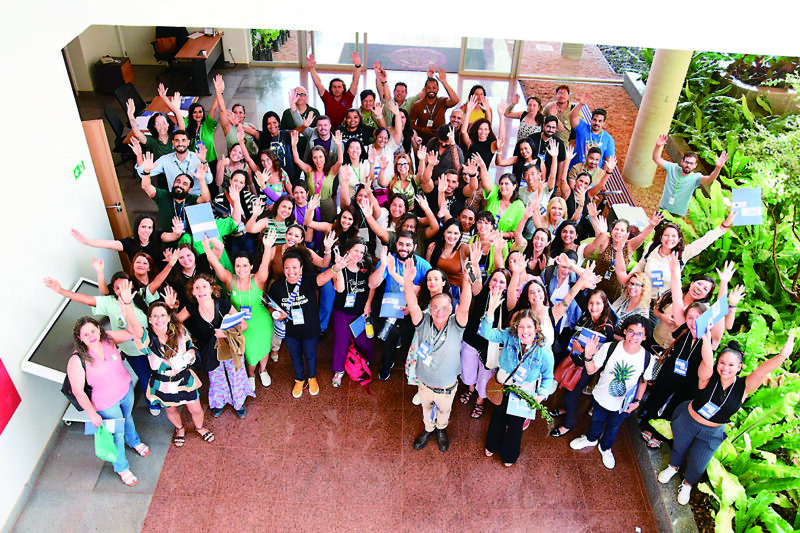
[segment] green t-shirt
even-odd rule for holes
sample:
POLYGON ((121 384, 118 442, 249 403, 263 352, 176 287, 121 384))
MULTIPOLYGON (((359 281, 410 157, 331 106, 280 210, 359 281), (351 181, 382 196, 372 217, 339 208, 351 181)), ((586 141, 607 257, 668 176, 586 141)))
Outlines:
MULTIPOLYGON (((213 161, 217 159, 217 156, 214 144, 214 132, 217 126, 217 121, 209 116, 206 117, 201 124, 199 138, 206 147, 207 151, 206 158, 207 161, 213 161)), ((190 150, 197 152, 196 148, 195 139, 191 139, 190 150)), ((188 117, 184 117, 185 127, 188 128, 188 117)))
POLYGON ((496 218, 498 231, 505 232, 515 232, 525 212, 525 206, 523 202, 518 199, 511 203, 507 209, 500 215, 498 215, 500 198, 499 193, 499 188, 496 184, 491 192, 487 194, 484 190, 484 196, 486 200, 486 210, 491 212, 496 218))
POLYGON ((187 206, 197 205, 199 197, 197 195, 189 194, 184 202, 180 204, 176 203, 169 192, 163 189, 156 188, 156 194, 153 200, 158 208, 158 216, 159 230, 163 231, 170 232, 172 228, 172 218, 176 216, 185 222, 186 224, 187 220, 184 207, 187 206))
POLYGON ((154 154, 154 160, 156 160, 164 155, 166 155, 175 151, 172 141, 172 134, 170 131, 167 143, 161 143, 157 136, 146 135, 145 152, 150 152, 154 154))

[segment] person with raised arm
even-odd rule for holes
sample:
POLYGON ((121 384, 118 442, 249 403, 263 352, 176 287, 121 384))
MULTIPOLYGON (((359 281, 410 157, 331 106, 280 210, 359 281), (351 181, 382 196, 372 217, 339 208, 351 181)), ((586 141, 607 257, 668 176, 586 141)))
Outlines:
POLYGON ((146 253, 159 262, 160 267, 164 267, 163 254, 163 242, 170 242, 175 240, 184 232, 181 224, 176 225, 173 218, 172 232, 159 231, 156 227, 156 222, 153 216, 145 214, 138 217, 134 223, 135 235, 119 239, 89 239, 76 229, 71 229, 71 234, 81 245, 97 248, 108 249, 125 253, 130 261, 139 252, 146 253), (176 238, 172 239, 176 231, 178 232, 176 238))
POLYGON ((298 146, 298 132, 293 132, 291 137, 293 156, 295 163, 301 171, 305 172, 310 194, 314 197, 319 198, 320 221, 332 220, 336 213, 336 192, 335 188, 337 175, 343 163, 343 156, 344 150, 342 144, 341 133, 337 132, 333 137, 335 152, 335 161, 331 166, 324 148, 318 145, 311 149, 311 164, 307 164, 304 160, 299 157, 298 146))
POLYGON ((458 95, 447 82, 445 69, 440 68, 438 72, 438 79, 431 76, 427 79, 424 87, 425 95, 414 104, 409 112, 409 118, 412 127, 420 136, 425 144, 435 137, 439 128, 445 124, 445 114, 446 110, 457 105, 459 101, 458 95), (447 93, 448 97, 437 97, 439 89, 439 81, 443 84, 447 93))
POLYGON ((678 490, 677 500, 680 505, 688 504, 692 487, 700 480, 716 450, 726 438, 725 427, 733 415, 740 410, 746 398, 764 384, 771 373, 782 365, 794 351, 795 335, 791 332, 779 353, 763 362, 747 376, 740 376, 745 355, 738 343, 734 340, 724 347, 715 363, 710 339, 703 338, 703 360, 698 371, 699 377, 698 391, 691 400, 680 405, 672 422, 674 441, 669 464, 658 476, 659 483, 668 483, 683 463, 687 463, 686 475, 678 490))
MULTIPOLYGON (((132 416, 134 397, 131 377, 115 344, 133 341, 133 334, 127 330, 106 332, 99 322, 87 316, 78 319, 73 329, 73 338, 75 349, 67 363, 67 375, 73 395, 88 416, 91 424, 96 428, 103 426, 103 420, 116 419, 124 419, 124 432, 114 432, 114 440, 117 450, 117 458, 113 463, 114 472, 118 474, 125 485, 132 486, 138 484, 138 479, 130 470, 125 451, 126 444, 143 457, 149 456, 150 448, 140 440, 132 416), (88 384, 91 388, 91 395, 87 396, 84 388, 88 384)), ((132 303, 130 298, 121 302, 122 311, 131 317, 131 322, 136 320, 132 313, 132 303)))
POLYGON ((605 164, 610 162, 610 158, 616 155, 614 138, 604 130, 606 124, 607 112, 604 108, 595 108, 591 113, 591 120, 589 124, 582 116, 582 108, 588 104, 588 98, 584 93, 579 100, 579 104, 574 107, 570 113, 570 123, 576 135, 575 148, 575 155, 569 164, 570 168, 576 164, 584 161, 589 148, 596 146, 602 150, 602 158, 605 164))
MULTIPOLYGON (((302 132, 307 128, 315 128, 322 113, 317 109, 312 106, 308 105, 308 91, 304 86, 299 86, 293 89, 295 102, 293 110, 292 106, 282 112, 280 124, 280 129, 287 130, 298 130, 298 125, 295 113, 299 114, 303 128, 298 131, 302 132)), ((304 154, 309 140, 304 136, 299 140, 298 149, 301 154, 304 154)))
MULTIPOLYGON (((376 61, 373 67, 376 77, 376 86, 380 99, 383 104, 383 114, 387 124, 391 124, 398 112, 398 108, 404 110, 408 115, 414 103, 425 96, 425 91, 424 87, 415 95, 408 95, 408 87, 406 83, 402 81, 395 83, 393 92, 390 93, 387 74, 380 62, 376 61), (394 103, 394 107, 390 105, 394 103)), ((429 63, 426 74, 426 79, 434 77, 435 73, 435 64, 429 63)))
POLYGON ((558 117, 558 127, 556 135, 566 146, 569 142, 572 129, 570 118, 570 113, 575 105, 574 103, 570 102, 570 89, 568 85, 559 85, 555 90, 556 100, 550 102, 545 105, 542 111, 543 116, 552 115, 558 117))
POLYGON ((699 172, 695 172, 699 159, 698 154, 691 151, 684 153, 679 164, 665 161, 661 156, 663 149, 667 142, 669 136, 664 134, 659 136, 653 152, 653 161, 661 168, 665 170, 667 176, 659 207, 675 215, 685 217, 688 211, 689 203, 695 190, 701 186, 710 186, 717 177, 727 161, 728 155, 726 151, 722 151, 715 161, 715 167, 709 175, 704 175, 699 172))
MULTIPOLYGON (((546 344, 539 317, 533 310, 521 310, 512 317, 508 329, 493 328, 492 321, 496 310, 503 303, 503 296, 499 286, 490 292, 488 304, 480 324, 479 334, 488 341, 502 344, 502 349, 498 361, 497 380, 502 386, 511 385, 518 387, 540 403, 547 398, 554 383, 553 375, 554 363, 551 347, 546 344)), ((523 401, 514 392, 503 393, 502 403, 493 410, 487 433, 485 444, 485 456, 490 457, 498 453, 505 466, 510 467, 515 464, 520 454, 523 425, 526 418, 513 413, 510 406, 512 399, 516 402, 523 401)))
POLYGON ((513 109, 520 100, 519 94, 514 94, 510 103, 502 114, 505 118, 519 119, 518 135, 517 138, 518 142, 525 138, 541 131, 543 117, 541 100, 536 96, 529 96, 526 100, 526 111, 513 111, 513 109))
POLYGON ((415 331, 415 345, 409 353, 406 365, 409 375, 412 370, 416 378, 422 410, 424 429, 414 441, 414 448, 419 450, 425 447, 429 439, 436 435, 439 449, 443 452, 449 450, 449 438, 446 431, 458 385, 458 376, 461 372, 460 350, 464 331, 467 324, 472 296, 471 283, 468 276, 463 276, 460 302, 454 309, 453 300, 449 293, 443 292, 432 297, 429 308, 423 312, 419 304, 415 287, 415 280, 417 271, 414 259, 407 259, 403 266, 403 284, 408 312, 415 331))
POLYGON ((271 256, 277 235, 274 230, 270 230, 263 238, 263 253, 258 271, 253 274, 253 264, 249 255, 241 252, 234 257, 234 275, 225 269, 215 255, 211 253, 208 239, 204 239, 202 243, 210 264, 218 278, 228 290, 231 302, 236 310, 246 312, 247 328, 243 333, 245 340, 245 360, 250 388, 255 390, 255 370, 258 365, 260 381, 263 387, 270 387, 272 380, 267 370, 268 355, 270 351, 273 326, 271 314, 263 305, 263 297, 269 272, 271 256))
POLYGON ((347 90, 343 80, 336 78, 330 81, 328 90, 326 90, 316 70, 316 62, 313 53, 306 59, 315 86, 325 106, 325 114, 330 117, 331 127, 335 130, 342 124, 347 110, 351 108, 357 93, 362 65, 360 55, 355 50, 351 55, 351 61, 354 66, 350 88, 347 90))
MULTIPOLYGON (((175 128, 180 129, 183 125, 178 123, 177 117, 181 115, 175 115, 169 116, 161 112, 156 112, 151 115, 147 123, 147 128, 149 135, 145 135, 138 126, 135 119, 135 105, 133 99, 129 98, 126 103, 126 110, 133 137, 137 139, 141 145, 145 145, 146 151, 153 152, 157 158, 175 151, 172 140, 172 133, 175 128)), ((168 105, 170 102, 166 95, 166 90, 162 84, 158 85, 158 97, 162 98, 168 105)))
MULTIPOLYGON (((466 150, 465 156, 468 160, 474 154, 479 155, 482 159, 487 167, 490 165, 494 155, 499 151, 499 146, 497 142, 497 138, 493 132, 490 118, 483 117, 467 124, 467 121, 462 122, 461 131, 460 131, 462 143, 466 150)), ((476 92, 469 100, 466 104, 466 112, 467 116, 471 116, 475 109, 481 106, 488 108, 485 98, 480 100, 476 92)), ((505 103, 501 102, 499 109, 503 109, 505 103)), ((491 111, 487 114, 491 118, 491 111)))

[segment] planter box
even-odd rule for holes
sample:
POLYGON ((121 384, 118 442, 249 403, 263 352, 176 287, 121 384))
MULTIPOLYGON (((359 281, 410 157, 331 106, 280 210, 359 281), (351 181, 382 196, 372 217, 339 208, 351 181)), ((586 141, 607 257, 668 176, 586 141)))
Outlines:
POLYGON ((800 112, 800 96, 794 90, 767 86, 756 86, 748 85, 741 81, 732 77, 726 73, 722 73, 719 78, 722 83, 726 83, 732 87, 728 95, 735 98, 739 98, 744 95, 751 109, 757 106, 756 99, 758 96, 762 96, 770 103, 773 113, 779 114, 800 112))

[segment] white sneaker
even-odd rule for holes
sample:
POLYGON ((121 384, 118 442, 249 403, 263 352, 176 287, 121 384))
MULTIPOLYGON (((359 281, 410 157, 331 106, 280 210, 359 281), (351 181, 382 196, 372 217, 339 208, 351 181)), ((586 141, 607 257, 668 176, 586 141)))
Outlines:
POLYGON ((160 415, 161 411, 161 409, 159 408, 154 408, 156 407, 152 408, 149 408, 149 414, 150 412, 151 416, 156 417, 160 415))
POLYGON ((659 473, 657 478, 660 483, 665 484, 669 482, 679 470, 673 468, 673 467, 669 465, 659 473))
POLYGON ((342 383, 344 372, 336 372, 333 377, 332 382, 332 386, 335 387, 340 387, 342 383))
POLYGON ((259 373, 260 380, 263 387, 269 387, 272 383, 272 382, 271 378, 266 369, 264 371, 259 373))
POLYGON ((252 391, 255 391, 255 378, 254 376, 252 377, 248 377, 248 379, 249 385, 252 391))
POLYGON ((418 392, 413 396, 412 400, 412 404, 416 406, 417 406, 421 405, 421 401, 419 397, 419 393, 418 392))
POLYGON ((692 486, 682 482, 679 488, 677 497, 677 501, 680 505, 684 505, 688 504, 690 497, 692 486))
POLYGON ((590 441, 585 435, 581 435, 580 437, 575 439, 570 442, 570 447, 575 450, 579 450, 588 447, 596 446, 599 441, 590 441))
POLYGON ((602 461, 605 467, 610 470, 615 468, 615 459, 611 450, 604 450, 599 446, 599 450, 602 457, 602 461))

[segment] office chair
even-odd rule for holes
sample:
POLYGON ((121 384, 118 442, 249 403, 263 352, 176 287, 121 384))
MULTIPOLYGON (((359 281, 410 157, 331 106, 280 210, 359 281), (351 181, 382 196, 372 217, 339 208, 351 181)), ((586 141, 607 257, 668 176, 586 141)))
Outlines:
POLYGON ((127 114, 127 101, 129 98, 133 99, 135 106, 135 116, 141 115, 145 110, 147 105, 143 98, 142 98, 133 84, 129 83, 125 83, 119 87, 114 91, 115 96, 121 107, 124 114, 127 114))
POLYGON ((167 69, 156 76, 157 81, 161 82, 160 77, 165 74, 169 73, 171 80, 176 73, 181 74, 183 70, 178 67, 179 63, 175 58, 176 54, 181 49, 188 39, 188 32, 185 27, 171 27, 157 26, 155 30, 155 40, 151 42, 154 50, 154 56, 158 63, 167 63, 167 69))
POLYGON ((124 124, 114 110, 112 104, 106 104, 104 111, 104 117, 111 128, 114 135, 114 145, 112 152, 121 155, 121 160, 114 166, 118 166, 128 161, 132 161, 135 157, 129 146, 124 143, 125 135, 125 128, 124 124))

